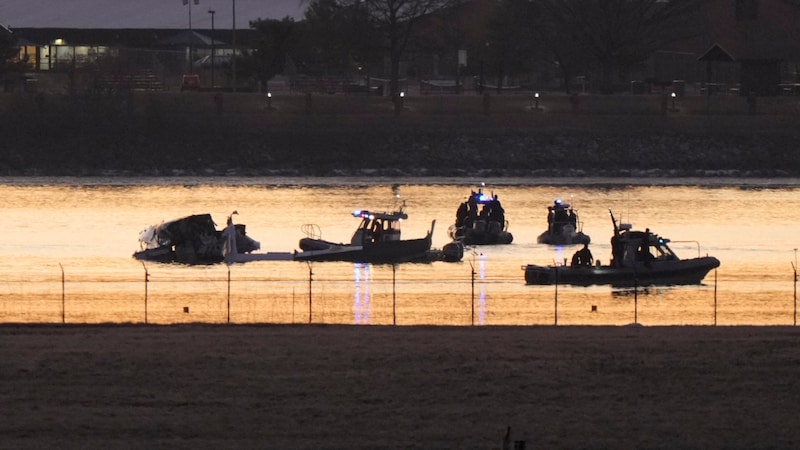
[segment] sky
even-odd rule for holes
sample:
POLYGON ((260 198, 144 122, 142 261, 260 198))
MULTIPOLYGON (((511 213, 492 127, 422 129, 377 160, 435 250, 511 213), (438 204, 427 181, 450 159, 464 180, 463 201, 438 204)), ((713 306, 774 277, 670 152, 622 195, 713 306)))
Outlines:
MULTIPOLYGON (((45 28, 49 27, 66 28, 189 28, 190 5, 184 5, 182 0, 0 0, 0 24, 12 28, 45 28)), ((289 16, 300 19, 307 3, 302 0, 190 0, 192 28, 211 28, 211 14, 207 11, 214 10, 214 26, 220 28, 231 28, 234 2, 236 9, 236 28, 247 28, 249 21, 261 18, 279 19, 289 16)))

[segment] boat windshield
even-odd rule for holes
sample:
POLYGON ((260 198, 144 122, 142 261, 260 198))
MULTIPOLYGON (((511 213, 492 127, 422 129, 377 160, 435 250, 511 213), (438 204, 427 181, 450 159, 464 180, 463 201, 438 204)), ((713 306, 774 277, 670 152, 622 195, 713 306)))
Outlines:
POLYGON ((636 261, 648 261, 657 260, 661 261, 678 260, 677 256, 668 245, 669 239, 660 237, 647 231, 636 231, 624 230, 619 236, 612 239, 612 252, 614 246, 618 245, 622 254, 622 260, 626 264, 636 261))

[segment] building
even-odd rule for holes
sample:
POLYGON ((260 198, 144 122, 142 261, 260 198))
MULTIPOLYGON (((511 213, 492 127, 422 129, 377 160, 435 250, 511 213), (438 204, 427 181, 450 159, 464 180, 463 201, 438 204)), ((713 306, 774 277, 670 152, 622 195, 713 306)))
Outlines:
MULTIPOLYGON (((119 88, 145 90, 179 89, 184 75, 191 74, 200 75, 202 86, 210 88, 213 84, 221 88, 232 87, 232 75, 228 67, 235 49, 232 45, 232 30, 119 29, 29 28, 19 28, 12 30, 19 46, 19 57, 40 79, 49 75, 67 75, 70 90, 119 88)), ((236 30, 238 52, 248 47, 254 33, 252 30, 236 30)))

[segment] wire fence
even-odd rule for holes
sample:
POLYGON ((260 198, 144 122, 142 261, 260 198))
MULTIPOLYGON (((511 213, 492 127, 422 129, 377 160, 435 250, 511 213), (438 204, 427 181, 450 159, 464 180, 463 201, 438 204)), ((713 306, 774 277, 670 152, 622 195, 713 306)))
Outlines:
MULTIPOLYGON (((461 279, 445 280, 398 273, 397 266, 356 265, 353 271, 321 270, 309 264, 307 270, 266 276, 236 266, 204 271, 152 271, 144 264, 140 276, 117 273, 84 273, 67 271, 59 262, 59 273, 39 272, 19 276, 0 274, 0 323, 133 323, 156 324, 192 323, 357 324, 384 325, 625 325, 797 325, 797 274, 795 268, 792 281, 779 281, 758 291, 751 291, 734 286, 721 291, 717 270, 711 272, 702 285, 682 286, 635 286, 630 288, 578 287, 568 285, 526 286, 520 273, 484 278, 471 264, 461 279)), ((735 285, 737 281, 725 280, 728 285, 735 285)))

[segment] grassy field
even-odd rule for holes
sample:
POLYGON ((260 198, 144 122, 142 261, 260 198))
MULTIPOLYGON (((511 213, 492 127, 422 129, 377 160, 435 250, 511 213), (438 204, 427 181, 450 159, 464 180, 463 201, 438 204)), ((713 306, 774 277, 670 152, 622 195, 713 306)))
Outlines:
POLYGON ((512 441, 525 441, 528 448, 798 448, 800 404, 795 396, 800 389, 800 331, 792 327, 386 327, 355 326, 106 326, 4 325, 0 327, 1 418, 0 431, 4 448, 128 448, 435 449, 499 449, 508 426, 512 441))

